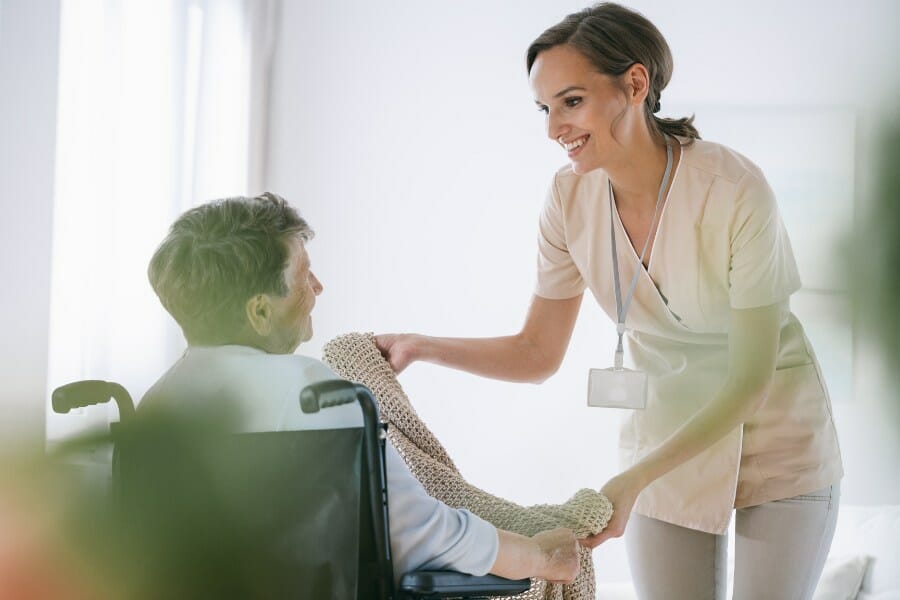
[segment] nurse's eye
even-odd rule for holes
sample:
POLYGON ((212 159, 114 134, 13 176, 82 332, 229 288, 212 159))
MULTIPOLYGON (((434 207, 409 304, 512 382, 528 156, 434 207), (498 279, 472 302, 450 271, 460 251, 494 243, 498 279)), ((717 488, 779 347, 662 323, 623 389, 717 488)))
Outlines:
POLYGON ((572 108, 578 106, 582 102, 583 98, 578 96, 571 96, 565 98, 564 102, 567 107, 572 108))
POLYGON ((538 105, 537 108, 538 111, 544 114, 548 114, 549 112, 549 108, 545 105, 538 105))

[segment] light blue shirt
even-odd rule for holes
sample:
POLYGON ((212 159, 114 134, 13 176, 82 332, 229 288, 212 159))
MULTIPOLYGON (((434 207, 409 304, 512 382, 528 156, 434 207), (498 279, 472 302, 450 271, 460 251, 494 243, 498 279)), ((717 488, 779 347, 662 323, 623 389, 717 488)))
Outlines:
MULTIPOLYGON (((242 346, 219 346, 215 347, 189 347, 181 358, 154 384, 141 401, 141 406, 179 403, 179 408, 201 411, 220 411, 224 404, 240 413, 240 430, 246 432, 327 429, 362 426, 363 419, 359 406, 354 404, 333 407, 313 414, 302 413, 299 404, 299 393, 305 386, 318 381, 340 378, 322 362, 305 356, 269 354, 254 348, 242 346)), ((487 574, 496 560, 499 542, 496 528, 465 509, 454 509, 429 496, 388 441, 386 451, 390 532, 394 575, 397 580, 403 573, 420 569, 446 569, 477 575, 487 574)))

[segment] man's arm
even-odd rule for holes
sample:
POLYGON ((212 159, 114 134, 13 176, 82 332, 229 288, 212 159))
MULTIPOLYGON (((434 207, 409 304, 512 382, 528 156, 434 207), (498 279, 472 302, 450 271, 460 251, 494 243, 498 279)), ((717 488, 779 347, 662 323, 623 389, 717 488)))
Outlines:
POLYGON ((499 545, 497 556, 490 573, 510 579, 520 579, 528 577, 538 577, 556 583, 569 583, 575 580, 580 568, 578 542, 571 530, 562 528, 537 533, 533 538, 498 529, 499 545))
POLYGON ((542 532, 530 537, 500 530, 467 510, 452 508, 430 496, 412 474, 394 447, 389 442, 386 449, 389 519, 392 553, 395 575, 398 580, 406 572, 425 569, 447 569, 475 575, 490 573, 512 579, 538 577, 554 581, 573 581, 579 570, 578 542, 571 530, 559 529, 542 532))

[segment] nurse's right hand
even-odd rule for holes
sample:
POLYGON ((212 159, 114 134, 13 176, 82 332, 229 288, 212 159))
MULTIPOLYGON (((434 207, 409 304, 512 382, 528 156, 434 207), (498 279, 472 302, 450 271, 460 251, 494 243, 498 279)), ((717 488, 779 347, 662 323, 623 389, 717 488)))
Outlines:
POLYGON ((388 362, 394 372, 398 374, 413 362, 418 359, 417 350, 417 342, 421 336, 413 334, 382 334, 375 336, 376 346, 388 362))

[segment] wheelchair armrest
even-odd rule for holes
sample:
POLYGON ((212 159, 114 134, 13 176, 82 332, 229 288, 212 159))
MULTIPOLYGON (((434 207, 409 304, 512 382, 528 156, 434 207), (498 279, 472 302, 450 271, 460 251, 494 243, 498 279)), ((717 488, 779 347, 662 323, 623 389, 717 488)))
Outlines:
POLYGON ((514 595, 527 591, 530 586, 530 579, 512 580, 493 575, 476 576, 450 571, 416 571, 405 574, 401 580, 400 587, 400 598, 483 598, 514 595))

